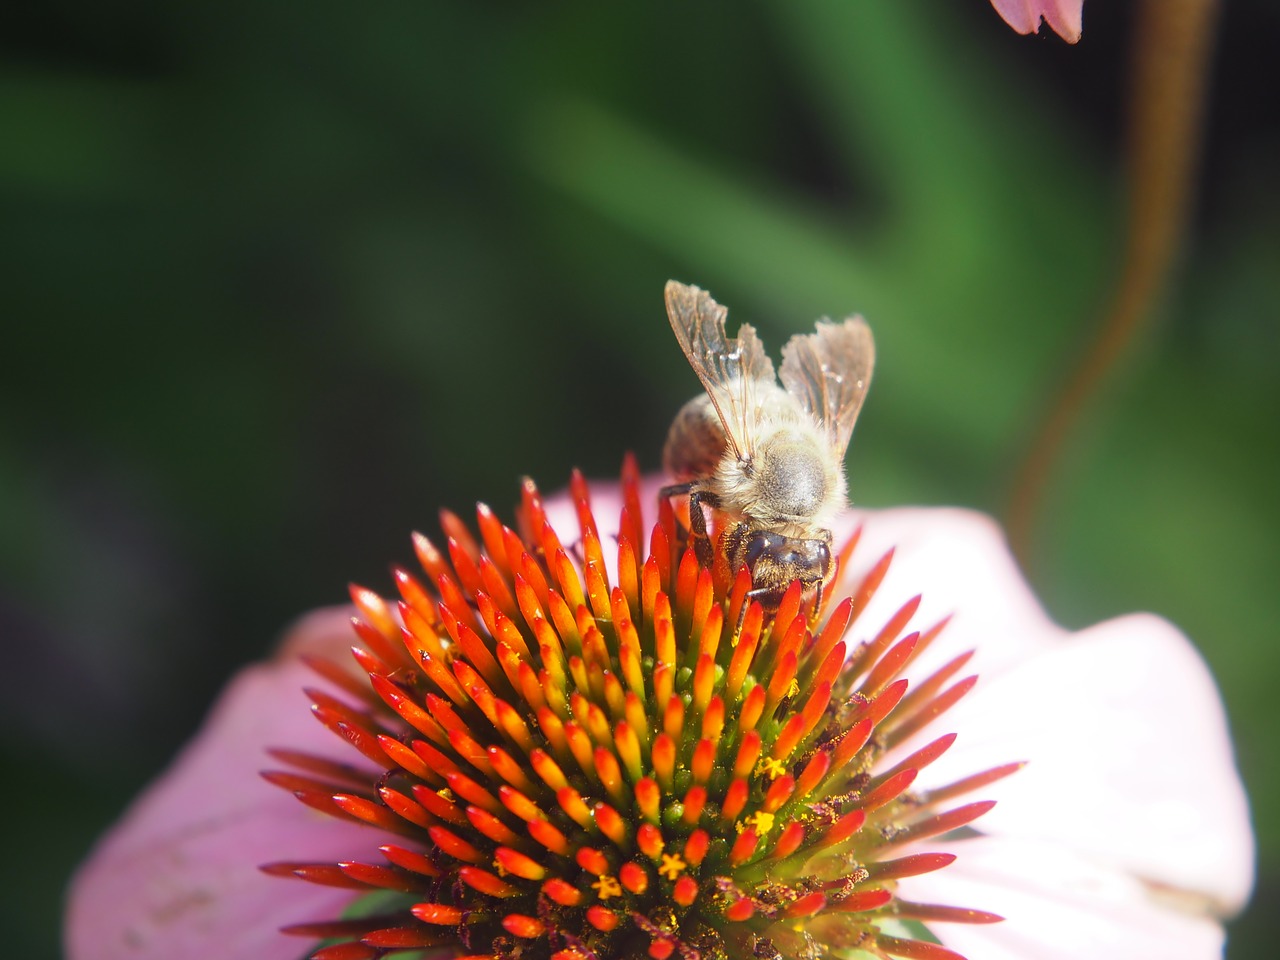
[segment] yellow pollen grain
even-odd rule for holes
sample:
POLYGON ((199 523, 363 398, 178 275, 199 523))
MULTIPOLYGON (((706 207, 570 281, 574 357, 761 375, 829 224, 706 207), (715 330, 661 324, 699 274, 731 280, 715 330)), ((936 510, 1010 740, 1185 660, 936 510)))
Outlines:
POLYGON ((500 877, 504 877, 508 875, 508 872, 499 859, 495 859, 492 864, 500 877))
POLYGON ((758 837, 764 837, 773 827, 775 820, 774 814, 760 811, 737 824, 739 834, 748 827, 753 827, 758 837))
POLYGON ((789 698, 797 696, 800 690, 799 683, 794 677, 788 687, 786 695, 789 698))
POLYGON ((662 863, 658 870, 659 874, 674 882, 679 876, 688 866, 679 854, 662 854, 662 863))
POLYGON ((755 772, 758 775, 762 775, 767 776, 771 779, 776 779, 781 776, 786 772, 786 767, 780 760, 771 757, 769 758, 762 758, 757 765, 755 772))
POLYGON ((607 900, 613 897, 621 896, 622 890, 620 883, 615 877, 607 874, 600 874, 597 880, 592 886, 598 893, 599 899, 603 900, 607 900))

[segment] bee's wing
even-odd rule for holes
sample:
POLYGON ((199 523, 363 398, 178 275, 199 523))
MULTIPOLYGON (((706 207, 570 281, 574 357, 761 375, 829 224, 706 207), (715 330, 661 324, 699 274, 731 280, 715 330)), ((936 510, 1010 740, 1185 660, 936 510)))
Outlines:
POLYGON ((815 334, 793 336, 783 349, 779 376, 785 388, 823 427, 832 450, 843 458, 871 379, 874 363, 874 343, 870 329, 861 317, 852 317, 839 324, 819 320, 815 334))
POLYGON ((749 459, 754 449, 754 419, 756 384, 761 381, 771 384, 775 382, 773 365, 751 325, 740 326, 737 339, 728 339, 725 329, 727 310, 699 288, 669 280, 665 290, 666 305, 672 327, 688 360, 702 382, 723 424, 728 441, 738 459, 749 459))

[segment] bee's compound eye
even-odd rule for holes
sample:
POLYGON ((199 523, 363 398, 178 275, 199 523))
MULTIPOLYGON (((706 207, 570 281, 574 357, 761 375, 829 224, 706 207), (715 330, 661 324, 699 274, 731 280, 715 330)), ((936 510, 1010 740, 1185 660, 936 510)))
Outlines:
POLYGON ((775 554, 781 550, 785 541, 781 536, 763 531, 754 531, 749 538, 744 558, 748 568, 753 569, 758 559, 767 553, 775 554))

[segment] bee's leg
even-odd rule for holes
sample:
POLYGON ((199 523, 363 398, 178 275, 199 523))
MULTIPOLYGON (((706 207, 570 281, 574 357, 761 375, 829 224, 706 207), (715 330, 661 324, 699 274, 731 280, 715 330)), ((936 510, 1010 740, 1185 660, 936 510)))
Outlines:
POLYGON ((818 539, 822 542, 823 566, 823 575, 817 584, 810 619, 810 626, 813 627, 822 616, 827 585, 834 582, 839 572, 838 558, 832 557, 830 550, 833 536, 830 530, 823 530, 818 539))
MULTIPOLYGON (((744 598, 743 609, 746 610, 752 602, 759 602, 763 611, 765 624, 772 622, 779 606, 780 594, 773 588, 766 586, 747 591, 744 598)), ((739 619, 745 619, 745 613, 739 619)))
POLYGON ((664 499, 676 496, 689 495, 690 539, 697 561, 702 568, 711 569, 714 562, 714 553, 711 545, 703 506, 719 507, 720 501, 717 496, 701 488, 696 481, 663 487, 659 492, 659 497, 664 499))
POLYGON ((675 496, 681 496, 691 494, 696 487, 696 483, 691 482, 671 485, 661 488, 658 495, 660 500, 664 499, 668 499, 675 496))
POLYGON ((708 491, 696 489, 690 493, 690 521, 692 545, 699 564, 703 569, 712 569, 714 564, 714 553, 707 528, 703 505, 715 508, 720 505, 720 499, 708 491))
MULTIPOLYGON (((658 495, 659 501, 668 500, 674 497, 691 496, 697 485, 695 481, 665 486, 660 489, 658 495)), ((677 534, 683 533, 687 535, 681 538, 687 546, 688 530, 678 523, 677 534)), ((694 512, 691 505, 690 513, 694 512)))
POLYGON ((822 615, 824 595, 825 581, 819 581, 816 587, 812 606, 809 619, 809 625, 811 629, 816 624, 822 615))
POLYGON ((734 629, 731 636, 735 638, 734 643, 739 642, 742 630, 750 604, 750 599, 748 595, 742 602, 734 629))
POLYGON ((765 609, 766 617, 766 624, 772 611, 768 609, 772 592, 769 587, 759 587, 746 592, 736 623, 734 635, 740 637, 747 613, 752 603, 758 600, 765 609))

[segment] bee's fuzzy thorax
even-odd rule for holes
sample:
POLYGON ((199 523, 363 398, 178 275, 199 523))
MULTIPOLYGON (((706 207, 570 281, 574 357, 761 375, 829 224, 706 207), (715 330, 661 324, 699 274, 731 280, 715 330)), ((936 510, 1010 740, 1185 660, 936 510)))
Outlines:
POLYGON ((742 518, 778 525, 778 532, 790 537, 811 538, 820 530, 829 528, 832 521, 846 506, 846 483, 842 462, 824 454, 819 428, 802 415, 793 420, 775 422, 757 442, 757 456, 750 462, 726 456, 717 468, 711 487, 725 512, 742 518))

